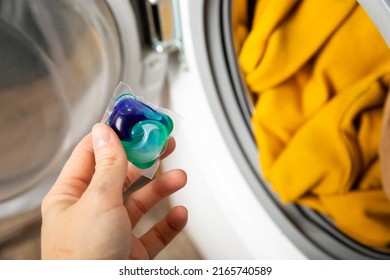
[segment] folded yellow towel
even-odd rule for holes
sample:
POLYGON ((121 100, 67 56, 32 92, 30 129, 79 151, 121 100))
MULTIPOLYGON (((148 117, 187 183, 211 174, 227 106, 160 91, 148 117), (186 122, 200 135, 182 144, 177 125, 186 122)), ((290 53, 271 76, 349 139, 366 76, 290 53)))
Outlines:
POLYGON ((254 130, 260 153, 260 161, 264 176, 285 203, 296 202, 320 211, 329 216, 342 231, 364 244, 377 247, 390 247, 390 203, 386 198, 381 185, 381 176, 378 152, 383 106, 390 84, 390 51, 372 22, 355 0, 306 0, 302 1, 262 0, 257 3, 252 28, 242 46, 239 56, 239 61, 249 88, 256 95, 257 99, 253 121, 254 130))

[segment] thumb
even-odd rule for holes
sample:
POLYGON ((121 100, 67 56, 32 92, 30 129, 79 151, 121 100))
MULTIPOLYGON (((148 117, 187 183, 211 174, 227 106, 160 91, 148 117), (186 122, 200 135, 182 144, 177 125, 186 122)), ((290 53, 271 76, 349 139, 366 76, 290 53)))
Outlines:
POLYGON ((108 126, 100 123, 95 125, 92 130, 92 140, 95 159, 95 171, 90 184, 86 192, 92 192, 96 194, 102 194, 106 200, 114 197, 122 200, 122 194, 123 186, 126 176, 128 163, 124 150, 115 132, 108 126))

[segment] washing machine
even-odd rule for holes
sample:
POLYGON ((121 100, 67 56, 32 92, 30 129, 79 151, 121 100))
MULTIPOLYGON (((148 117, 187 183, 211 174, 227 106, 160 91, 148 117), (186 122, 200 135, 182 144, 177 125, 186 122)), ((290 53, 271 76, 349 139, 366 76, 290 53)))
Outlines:
MULTIPOLYGON (((150 0, 146 1, 112 0, 83 1, 79 0, 16 0, 12 1, 0 0, 0 113, 2 121, 0 135, 0 241, 18 232, 33 219, 39 219, 39 207, 42 199, 53 183, 74 146, 101 118, 113 91, 119 80, 129 83, 139 95, 150 101, 169 108, 182 116, 184 121, 176 137, 177 147, 175 153, 162 163, 162 169, 183 168, 188 174, 187 187, 172 197, 172 203, 185 205, 189 211, 189 222, 186 230, 204 259, 368 259, 386 259, 390 257, 388 252, 364 246, 341 233, 327 218, 316 212, 294 204, 283 205, 272 191, 262 175, 250 120, 253 106, 241 76, 233 43, 232 20, 232 8, 235 0, 150 0), (10 228, 8 221, 16 219, 23 221, 10 228)), ((390 15, 388 2, 383 0, 371 1, 361 0, 362 4, 387 39, 390 35, 390 15)))
MULTIPOLYGON (((169 168, 181 166, 189 173, 188 187, 174 197, 174 202, 187 205, 190 217, 187 231, 199 250, 206 258, 217 259, 300 259, 304 258, 321 259, 387 259, 390 255, 385 251, 373 249, 358 243, 339 231, 329 219, 317 212, 294 204, 283 205, 272 191, 262 175, 258 160, 258 151, 253 135, 251 120, 253 105, 241 76, 233 44, 233 29, 231 20, 233 1, 190 1, 182 2, 183 39, 186 58, 190 71, 169 71, 171 109, 185 113, 186 124, 183 128, 183 132, 177 136, 177 149, 173 158, 167 160, 165 164, 169 168)), ((387 1, 360 1, 379 29, 388 41, 389 32, 389 7, 387 1)))
POLYGON ((78 141, 89 132, 93 124, 100 121, 115 88, 119 81, 130 83, 138 93, 152 102, 157 102, 165 83, 168 58, 168 49, 173 49, 173 43, 159 46, 164 50, 159 52, 147 47, 148 43, 143 26, 147 13, 155 13, 154 5, 140 5, 139 1, 114 1, 96 0, 92 1, 70 0, 36 0, 32 1, 20 0, 12 1, 0 0, 0 114, 1 118, 0 143, 0 243, 8 241, 30 230, 32 225, 39 225, 41 201, 55 181, 63 165, 78 141))

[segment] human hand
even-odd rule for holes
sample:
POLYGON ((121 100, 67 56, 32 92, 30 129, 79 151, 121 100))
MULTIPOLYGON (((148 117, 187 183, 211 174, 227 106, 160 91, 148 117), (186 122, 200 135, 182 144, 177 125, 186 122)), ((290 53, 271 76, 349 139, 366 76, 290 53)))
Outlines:
MULTIPOLYGON (((42 202, 42 259, 152 259, 186 226, 188 215, 187 210, 182 206, 175 207, 159 222, 141 237, 137 238, 132 231, 142 217, 161 200, 183 187, 186 182, 186 174, 181 170, 174 170, 160 176, 124 199, 123 190, 140 176, 135 168, 127 162, 126 156, 122 146, 117 136, 112 129, 103 124, 97 124, 87 136, 78 144, 62 171, 56 182, 42 202)), ((167 156, 173 151, 175 144, 172 138, 163 157, 167 156)))

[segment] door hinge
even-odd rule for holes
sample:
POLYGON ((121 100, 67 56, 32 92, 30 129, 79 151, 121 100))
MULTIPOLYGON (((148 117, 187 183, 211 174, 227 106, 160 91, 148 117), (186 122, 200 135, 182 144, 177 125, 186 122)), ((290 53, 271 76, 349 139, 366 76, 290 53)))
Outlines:
POLYGON ((180 19, 179 0, 146 0, 145 3, 146 7, 145 8, 148 24, 147 28, 150 42, 152 48, 159 53, 168 52, 181 51, 182 39, 180 19))

